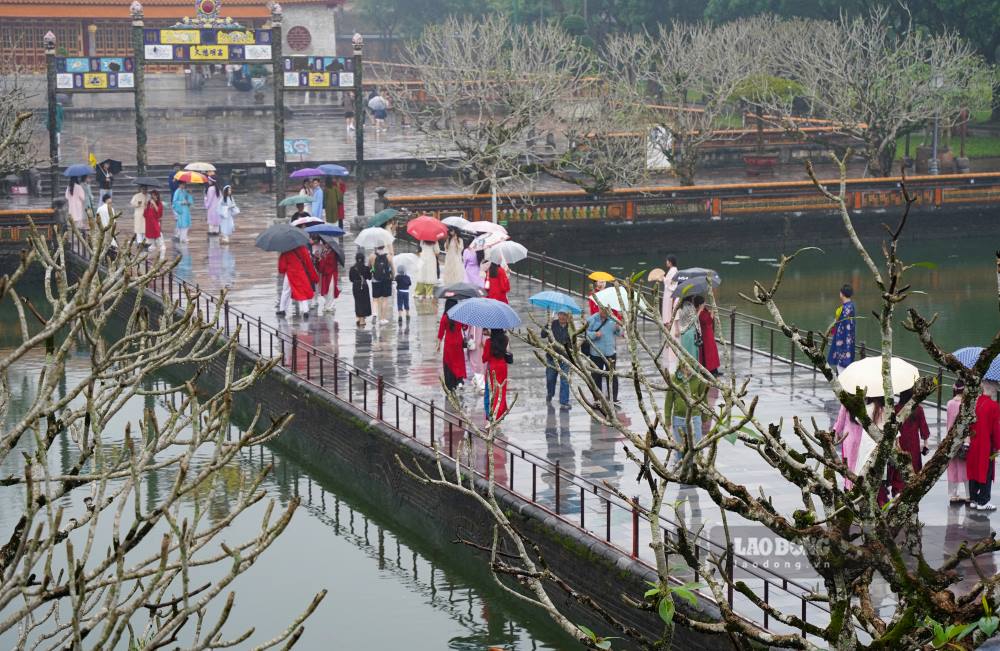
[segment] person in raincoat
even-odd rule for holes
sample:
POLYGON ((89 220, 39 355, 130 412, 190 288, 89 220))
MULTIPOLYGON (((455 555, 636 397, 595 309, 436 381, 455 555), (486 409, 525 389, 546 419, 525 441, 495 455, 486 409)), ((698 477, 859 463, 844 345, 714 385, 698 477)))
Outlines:
POLYGON ((222 193, 215 178, 210 176, 210 183, 205 192, 204 201, 204 206, 206 210, 206 215, 208 227, 208 233, 210 236, 219 234, 221 218, 219 210, 222 198, 222 193))
POLYGON ((455 299, 448 299, 445 304, 444 313, 440 319, 435 351, 440 352, 443 344, 444 351, 442 359, 444 380, 446 388, 450 391, 455 391, 464 381, 467 376, 464 347, 464 326, 448 317, 448 310, 458 303, 455 299))
POLYGON ((508 407, 506 398, 508 387, 508 364, 513 361, 512 355, 508 352, 509 340, 504 330, 500 329, 493 329, 483 345, 482 359, 485 365, 486 379, 486 388, 484 396, 484 407, 488 420, 499 420, 507 413, 508 407))
POLYGON ((218 209, 219 215, 219 226, 220 242, 224 244, 228 244, 235 229, 235 224, 234 217, 239 214, 240 210, 232 194, 232 186, 226 185, 222 191, 222 197, 219 203, 218 209))
POLYGON ((186 184, 180 183, 174 192, 171 204, 171 208, 175 218, 175 233, 174 238, 180 242, 185 243, 189 241, 188 232, 191 226, 191 207, 193 204, 193 197, 186 187, 186 184))
POLYGON ((1000 407, 994 398, 997 386, 993 383, 983 382, 983 392, 977 400, 975 412, 976 420, 971 426, 972 434, 969 440, 969 448, 966 458, 966 469, 969 485, 968 489, 970 498, 969 508, 973 510, 993 511, 997 508, 990 502, 991 494, 991 486, 994 476, 994 453, 1000 450, 1000 407))
POLYGON ((151 192, 144 211, 145 230, 144 228, 146 243, 150 246, 159 246, 159 259, 164 260, 166 253, 166 245, 162 234, 161 223, 163 215, 163 204, 159 192, 154 189, 151 192))
POLYGON ((67 210, 74 224, 79 230, 86 230, 88 224, 86 215, 87 201, 87 197, 82 185, 80 177, 71 177, 65 192, 65 197, 67 204, 67 210))
POLYGON ((319 281, 319 276, 314 267, 311 255, 307 247, 303 245, 283 253, 279 256, 278 265, 278 272, 284 276, 282 293, 277 314, 280 318, 286 315, 292 300, 297 301, 302 318, 308 318, 308 314, 310 302, 314 295, 313 284, 319 281))
POLYGON ((129 205, 133 208, 133 225, 136 244, 140 246, 144 243, 145 237, 145 209, 148 201, 147 186, 139 186, 138 191, 131 197, 129 205))
POLYGON ((850 285, 844 284, 839 293, 841 304, 835 312, 835 320, 830 332, 830 344, 827 356, 828 362, 835 372, 840 373, 854 361, 855 331, 855 319, 856 315, 855 306, 852 299, 853 289, 850 285))

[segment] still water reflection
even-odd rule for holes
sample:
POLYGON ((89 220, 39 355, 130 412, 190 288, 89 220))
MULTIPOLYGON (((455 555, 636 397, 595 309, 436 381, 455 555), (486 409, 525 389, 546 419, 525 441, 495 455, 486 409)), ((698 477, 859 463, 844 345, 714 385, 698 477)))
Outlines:
MULTIPOLYGON (((261 641, 281 632, 321 589, 330 591, 307 625, 298 649, 496 649, 519 650, 565 648, 574 646, 539 613, 516 604, 492 585, 481 559, 451 545, 440 549, 420 538, 420 532, 405 531, 393 524, 393 517, 345 494, 357 495, 351 477, 325 477, 322 472, 306 471, 292 459, 265 447, 244 450, 238 462, 225 469, 200 494, 210 522, 224 518, 255 473, 270 464, 275 468, 262 485, 268 496, 284 506, 295 495, 303 501, 287 529, 253 567, 232 584, 237 594, 235 611, 224 630, 229 637, 254 626, 261 641)), ((20 416, 34 397, 35 381, 45 359, 40 355, 28 355, 10 374, 12 397, 7 422, 20 416)), ((146 407, 165 417, 168 397, 132 399, 107 428, 111 440, 129 421, 136 422, 146 407)), ((244 513, 220 540, 231 542, 249 539, 257 534, 264 503, 244 513)), ((10 531, 23 503, 23 493, 13 488, 0 489, 0 531, 10 531)), ((169 488, 172 477, 164 473, 149 473, 139 495, 150 506, 169 488)), ((73 443, 65 438, 54 444, 49 463, 65 470, 73 461, 73 443)), ((66 375, 70 384, 85 376, 86 351, 81 348, 66 375)), ((9 455, 0 471, 19 472, 19 454, 9 455)), ((0 648, 13 646, 12 636, 0 636, 0 648)))

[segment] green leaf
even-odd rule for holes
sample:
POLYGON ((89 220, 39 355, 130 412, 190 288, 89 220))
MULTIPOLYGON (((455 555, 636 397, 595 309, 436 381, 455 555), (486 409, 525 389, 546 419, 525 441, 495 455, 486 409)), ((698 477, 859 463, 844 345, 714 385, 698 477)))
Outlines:
POLYGON ((936 270, 940 267, 937 263, 926 261, 914 263, 913 262, 910 266, 917 268, 924 268, 930 270, 936 270))
POLYGON ((577 624, 577 628, 583 632, 585 636, 587 636, 590 640, 594 641, 598 640, 596 634, 590 629, 582 625, 577 624))
POLYGON ((983 610, 986 616, 990 616, 992 614, 991 609, 985 594, 981 598, 982 607, 983 605, 983 610))
POLYGON ((652 596, 658 595, 660 592, 659 588, 653 588, 649 590, 647 590, 644 594, 644 598, 648 598, 652 596))
POLYGON ((983 632, 986 637, 991 637, 997 630, 1000 625, 1000 618, 993 616, 982 617, 978 622, 978 629, 983 632))
POLYGON ((636 272, 630 277, 629 282, 634 284, 640 281, 646 272, 641 270, 636 272))
POLYGON ((967 636, 973 631, 978 628, 978 622, 972 622, 974 623, 967 624, 963 627, 960 633, 956 636, 955 640, 961 640, 967 636))
POLYGON ((676 587, 672 589, 672 593, 675 594, 689 602, 693 606, 697 606, 697 595, 686 587, 676 587))
POLYGON ((675 606, 672 599, 669 595, 660 600, 658 611, 659 615, 664 622, 668 624, 672 623, 675 610, 675 606))
POLYGON ((611 639, 604 639, 599 641, 595 644, 598 649, 605 650, 610 649, 612 645, 611 639))

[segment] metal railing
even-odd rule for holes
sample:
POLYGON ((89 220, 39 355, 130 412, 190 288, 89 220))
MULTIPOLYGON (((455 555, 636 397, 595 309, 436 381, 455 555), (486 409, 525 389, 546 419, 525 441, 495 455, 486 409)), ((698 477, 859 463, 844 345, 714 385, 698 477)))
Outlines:
MULTIPOLYGON (((461 416, 434 400, 427 401, 373 373, 345 361, 335 352, 324 350, 280 330, 179 278, 170 272, 149 284, 146 289, 180 312, 193 303, 208 323, 217 318, 219 331, 227 337, 238 336, 239 346, 250 354, 265 358, 278 358, 282 368, 333 398, 365 413, 381 425, 409 438, 453 461, 465 451, 462 461, 480 477, 487 480, 490 449, 461 416)), ((508 441, 497 440, 492 453, 496 487, 551 514, 583 534, 655 570, 655 559, 649 546, 652 514, 642 505, 639 495, 627 501, 605 486, 563 469, 558 461, 554 463, 508 441)), ((809 598, 817 589, 754 565, 753 561, 727 552, 725 547, 700 534, 689 534, 696 540, 695 549, 700 560, 711 555, 726 559, 726 572, 744 582, 769 606, 793 611, 805 621, 822 626, 829 620, 829 609, 809 598)), ((744 595, 729 589, 726 602, 750 622, 775 632, 792 630, 774 620, 744 595)), ((663 540, 677 540, 682 527, 661 513, 656 526, 663 540)), ((81 242, 74 239, 69 249, 85 260, 87 253, 81 242)), ((711 594, 703 593, 702 598, 714 604, 711 594)))

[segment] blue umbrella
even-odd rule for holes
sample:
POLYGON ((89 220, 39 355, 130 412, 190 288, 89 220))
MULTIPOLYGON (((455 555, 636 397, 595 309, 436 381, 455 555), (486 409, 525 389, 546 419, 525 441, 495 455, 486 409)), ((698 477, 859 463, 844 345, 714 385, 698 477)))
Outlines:
POLYGON ((448 311, 448 316, 456 322, 477 327, 496 329, 511 329, 521 325, 521 320, 511 307, 507 304, 497 300, 488 298, 470 298, 460 302, 448 311))
POLYGON ((324 235, 338 237, 342 236, 346 233, 343 229, 331 224, 318 224, 313 226, 309 226, 305 229, 308 233, 313 234, 324 235))
POLYGON ((325 175, 322 170, 315 168, 302 168, 291 173, 289 178, 296 178, 294 179, 302 178, 319 177, 325 175))
POLYGON ((95 174, 94 168, 85 164, 73 164, 66 168, 63 174, 66 177, 78 177, 91 176, 95 174))
POLYGON ((574 315, 583 313, 581 309, 573 298, 560 292, 554 291, 543 291, 534 295, 529 298, 529 302, 533 305, 549 310, 557 312, 567 312, 574 315))
POLYGON ((322 164, 316 167, 328 176, 337 176, 344 177, 349 176, 349 171, 342 166, 334 164, 322 164))
MULTIPOLYGON (((984 349, 983 347, 965 347, 954 351, 953 355, 958 359, 958 361, 968 368, 971 368, 976 362, 984 349)), ((983 379, 991 381, 1000 381, 1000 356, 994 358, 983 377, 983 379)))

